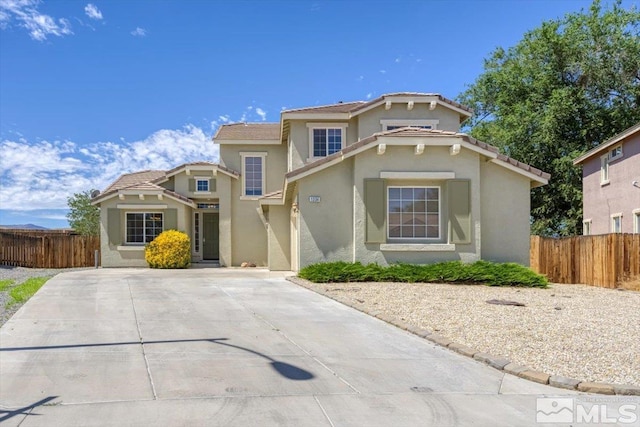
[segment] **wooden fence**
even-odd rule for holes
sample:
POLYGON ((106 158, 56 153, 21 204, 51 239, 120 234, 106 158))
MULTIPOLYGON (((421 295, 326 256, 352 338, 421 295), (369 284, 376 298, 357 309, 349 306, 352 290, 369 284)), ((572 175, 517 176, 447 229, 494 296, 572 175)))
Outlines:
POLYGON ((616 288, 621 282, 640 278, 640 234, 608 234, 604 235, 579 236, 556 239, 537 236, 531 236, 530 257, 531 268, 538 273, 546 275, 551 282, 583 284, 609 288, 616 288))
POLYGON ((65 232, 46 230, 42 231, 26 230, 0 230, 0 265, 19 266, 37 268, 56 268, 91 267, 95 265, 95 260, 94 256, 95 250, 99 250, 100 245, 99 236, 83 236, 65 232))

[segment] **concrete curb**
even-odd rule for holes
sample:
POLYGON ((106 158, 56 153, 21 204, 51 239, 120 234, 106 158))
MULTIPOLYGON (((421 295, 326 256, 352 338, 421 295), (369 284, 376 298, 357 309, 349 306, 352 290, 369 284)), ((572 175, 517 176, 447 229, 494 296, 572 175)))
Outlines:
POLYGON ((633 385, 624 385, 592 382, 553 375, 535 370, 531 368, 513 363, 505 358, 480 352, 455 342, 443 336, 424 329, 413 326, 378 311, 368 312, 362 305, 345 298, 335 297, 314 287, 323 285, 317 284, 295 276, 288 276, 286 280, 320 294, 366 314, 377 318, 399 328, 463 355, 486 364, 494 368, 527 380, 559 388, 584 392, 608 395, 629 395, 640 396, 640 387, 633 385))

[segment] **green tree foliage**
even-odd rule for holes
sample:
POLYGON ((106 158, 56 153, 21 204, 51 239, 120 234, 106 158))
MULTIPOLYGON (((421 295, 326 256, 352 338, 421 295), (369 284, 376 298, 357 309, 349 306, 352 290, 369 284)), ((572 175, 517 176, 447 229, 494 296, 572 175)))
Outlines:
POLYGON ((69 211, 66 215, 70 225, 75 231, 83 235, 89 235, 98 236, 100 228, 99 227, 100 215, 98 207, 91 205, 91 193, 95 190, 89 190, 81 193, 75 193, 72 197, 68 197, 67 200, 69 211))
POLYGON ((567 15, 563 18, 546 22, 526 34, 518 44, 506 50, 498 48, 485 60, 484 71, 470 87, 457 99, 474 108, 476 114, 469 124, 473 137, 497 146, 502 152, 552 174, 549 185, 534 189, 532 193, 532 233, 544 235, 572 235, 581 233, 582 209, 581 168, 572 165, 573 159, 619 132, 640 121, 640 11, 623 9, 619 1, 606 9, 596 0, 587 11, 567 15))

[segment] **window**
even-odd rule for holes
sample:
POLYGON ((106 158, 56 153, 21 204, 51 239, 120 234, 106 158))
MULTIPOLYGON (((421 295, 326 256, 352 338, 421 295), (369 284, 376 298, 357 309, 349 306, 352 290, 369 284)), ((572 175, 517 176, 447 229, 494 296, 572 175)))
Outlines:
POLYGON ((608 154, 606 155, 601 157, 601 184, 608 184, 609 182, 609 161, 610 159, 608 154))
POLYGON ((640 233, 640 209, 638 209, 633 211, 634 227, 633 233, 640 233))
POLYGON ((388 207, 387 211, 388 219, 388 239, 440 239, 440 187, 388 187, 388 207))
POLYGON ((309 151, 310 155, 308 161, 312 161, 318 158, 326 157, 342 150, 346 140, 346 132, 347 124, 343 123, 308 123, 307 126, 309 129, 309 151))
POLYGON ((149 243, 163 231, 163 213, 126 213, 126 243, 149 243))
POLYGON ((583 221, 583 235, 591 235, 591 228, 592 220, 591 219, 583 221))
POLYGON ((614 233, 621 233, 621 225, 622 215, 623 214, 619 213, 611 216, 611 232, 614 233))
POLYGON ((200 215, 197 211, 194 214, 194 252, 199 253, 200 251, 200 215))
POLYGON ((322 129, 313 129, 313 157, 325 157, 341 150, 342 148, 342 128, 324 128, 322 129))
POLYGON ((209 192, 209 179, 196 178, 196 191, 199 192, 209 192))
POLYGON ((609 160, 615 160, 623 156, 622 147, 622 145, 620 145, 610 150, 608 154, 609 156, 609 160))
POLYGON ((380 121, 383 131, 388 131, 400 128, 406 127, 410 127, 428 129, 436 129, 439 122, 439 120, 416 120, 406 119, 402 120, 396 119, 386 119, 380 121))
POLYGON ((265 158, 268 153, 240 153, 242 158, 243 191, 242 194, 244 197, 255 198, 264 195, 265 187, 265 158))

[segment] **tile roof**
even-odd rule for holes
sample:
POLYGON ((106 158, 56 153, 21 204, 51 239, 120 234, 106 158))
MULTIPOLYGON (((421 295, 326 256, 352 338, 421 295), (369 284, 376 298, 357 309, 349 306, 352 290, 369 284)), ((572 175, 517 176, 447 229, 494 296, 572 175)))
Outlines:
POLYGON ((321 166, 339 159, 359 149, 369 145, 373 146, 376 141, 381 137, 436 137, 443 136, 459 138, 466 142, 496 155, 499 161, 516 167, 546 180, 550 179, 550 174, 545 172, 500 153, 497 148, 469 136, 463 133, 448 131, 406 127, 388 131, 380 132, 359 141, 351 145, 336 153, 316 161, 312 162, 290 172, 285 175, 287 179, 295 177, 305 172, 313 170, 321 166))
POLYGON ((132 185, 141 183, 154 181, 161 178, 165 176, 166 172, 161 170, 147 170, 143 171, 125 174, 122 175, 103 191, 103 194, 107 193, 128 187, 132 185))
POLYGON ((264 123, 240 123, 226 124, 219 127, 213 138, 215 140, 278 140, 280 137, 280 123, 264 123))
POLYGON ((436 97, 441 101, 468 112, 473 112, 470 108, 445 97, 437 93, 400 92, 398 93, 392 93, 384 94, 379 97, 369 101, 340 102, 335 104, 313 107, 308 107, 296 109, 285 110, 283 113, 299 112, 310 113, 343 113, 356 112, 383 101, 389 97, 397 97, 401 96, 412 97, 417 97, 421 96, 426 97, 436 97))
POLYGON ((110 185, 101 193, 92 199, 94 201, 116 193, 121 190, 136 190, 138 191, 161 190, 166 194, 189 204, 193 203, 192 200, 178 193, 164 188, 156 183, 164 180, 168 175, 176 171, 189 166, 214 166, 218 169, 236 177, 241 176, 238 172, 221 165, 209 162, 194 162, 181 165, 168 171, 158 170, 147 170, 133 173, 123 174, 110 185))

